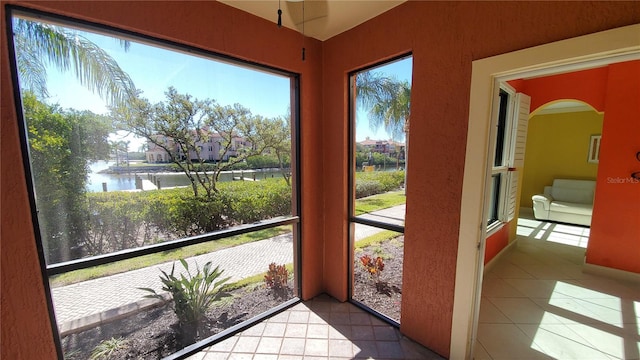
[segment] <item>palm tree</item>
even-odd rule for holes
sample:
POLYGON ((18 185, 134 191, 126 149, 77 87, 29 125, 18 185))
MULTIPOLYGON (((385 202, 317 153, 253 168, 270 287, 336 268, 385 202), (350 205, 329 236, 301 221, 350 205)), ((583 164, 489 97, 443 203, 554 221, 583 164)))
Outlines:
MULTIPOLYGON (((125 100, 136 90, 133 82, 112 57, 101 48, 78 33, 58 26, 17 17, 13 21, 14 40, 19 77, 23 88, 32 91, 40 97, 48 96, 46 84, 46 65, 50 64, 62 71, 73 71, 81 84, 97 94, 111 104, 115 104, 125 100)), ((127 50, 130 42, 121 41, 121 45, 127 50)))
POLYGON ((405 188, 406 186, 406 179, 408 159, 408 153, 411 87, 408 81, 400 81, 393 77, 388 76, 382 73, 369 71, 359 73, 356 77, 356 100, 359 104, 368 109, 369 125, 372 131, 377 131, 379 127, 383 126, 386 132, 391 135, 392 139, 398 139, 405 135, 405 147, 404 151, 405 163, 405 188))

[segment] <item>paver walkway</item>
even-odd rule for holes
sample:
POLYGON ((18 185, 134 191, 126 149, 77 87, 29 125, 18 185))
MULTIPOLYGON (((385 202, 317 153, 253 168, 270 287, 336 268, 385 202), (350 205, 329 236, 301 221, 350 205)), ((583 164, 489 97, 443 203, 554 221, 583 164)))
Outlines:
MULTIPOLYGON (((63 323, 96 314, 141 300, 148 293, 137 288, 148 287, 159 291, 162 286, 159 277, 161 269, 170 273, 173 262, 170 262, 149 267, 60 287, 52 289, 52 293, 56 316, 59 325, 63 323)), ((231 276, 231 282, 264 272, 272 261, 280 264, 293 262, 293 254, 292 237, 290 233, 271 238, 217 251, 187 259, 190 269, 195 269, 196 261, 201 268, 208 261, 212 261, 214 266, 218 265, 224 270, 223 277, 231 276)), ((182 270, 182 265, 176 260, 176 271, 182 270)))
MULTIPOLYGON (((69 323, 138 302, 148 293, 137 288, 148 287, 159 291, 162 287, 159 277, 161 269, 170 273, 173 261, 140 269, 51 289, 57 322, 59 326, 69 329, 69 323)), ((290 233, 263 240, 241 245, 186 259, 190 269, 195 269, 196 262, 201 267, 209 261, 224 270, 223 277, 231 276, 231 283, 264 272, 270 263, 284 264, 293 262, 293 249, 292 234, 290 233)), ((404 222, 405 205, 401 205, 360 216, 400 224, 404 222)), ((381 229, 356 223, 355 236, 357 241, 381 231, 381 229)), ((182 265, 176 260, 176 271, 182 270, 182 265)))

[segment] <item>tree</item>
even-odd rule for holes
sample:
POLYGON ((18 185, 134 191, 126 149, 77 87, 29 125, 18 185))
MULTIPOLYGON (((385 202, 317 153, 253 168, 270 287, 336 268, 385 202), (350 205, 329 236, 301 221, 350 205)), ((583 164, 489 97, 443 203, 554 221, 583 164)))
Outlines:
POLYGON ((405 178, 408 161, 409 129, 410 111, 411 85, 406 81, 399 81, 394 78, 378 72, 367 71, 359 73, 356 77, 356 101, 364 107, 368 109, 368 115, 370 128, 375 132, 381 125, 391 135, 392 139, 400 139, 404 134, 405 140, 405 178))
POLYGON ((111 128, 109 120, 102 116, 96 115, 88 111, 63 110, 55 105, 47 105, 37 100, 34 94, 28 92, 23 95, 24 112, 27 128, 39 221, 45 255, 49 264, 81 257, 88 230, 85 221, 86 209, 85 192, 89 162, 108 158, 109 150, 107 139, 111 128))
MULTIPOLYGON (((50 64, 62 71, 73 71, 80 83, 91 91, 95 92, 109 103, 113 104, 124 101, 135 91, 135 86, 127 73, 123 71, 114 59, 102 49, 77 32, 62 27, 16 17, 13 22, 14 40, 19 76, 22 88, 30 91, 42 98, 48 96, 46 84, 46 64, 50 64)), ((129 43, 125 41, 120 41, 125 50, 129 48, 129 43)))
POLYGON ((137 136, 144 138, 155 147, 162 149, 189 179, 194 194, 197 198, 203 189, 205 197, 210 198, 218 192, 216 186, 220 173, 244 161, 251 156, 267 154, 271 151, 284 162, 285 156, 286 141, 291 139, 285 132, 288 127, 283 119, 271 119, 251 114, 250 110, 239 104, 231 106, 222 106, 210 99, 201 100, 193 99, 189 94, 179 94, 175 88, 171 87, 165 92, 166 101, 153 104, 138 95, 127 104, 112 108, 112 114, 119 128, 130 132, 137 136), (218 149, 214 163, 205 165, 210 160, 202 155, 204 146, 218 149), (207 167, 212 171, 205 171, 207 167))

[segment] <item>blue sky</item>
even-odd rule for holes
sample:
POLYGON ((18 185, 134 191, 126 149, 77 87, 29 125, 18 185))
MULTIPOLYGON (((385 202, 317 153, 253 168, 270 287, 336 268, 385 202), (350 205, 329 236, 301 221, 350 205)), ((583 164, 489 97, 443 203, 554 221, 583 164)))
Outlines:
MULTIPOLYGON (((146 45, 132 41, 129 50, 125 51, 117 40, 109 37, 88 33, 81 34, 107 51, 130 76, 138 89, 143 91, 142 95, 153 103, 165 100, 164 93, 170 85, 175 87, 179 93, 187 93, 198 99, 212 98, 222 105, 229 105, 239 103, 248 108, 254 113, 267 117, 285 116, 290 104, 290 81, 288 77, 228 64, 189 54, 146 45)), ((80 85, 72 73, 62 73, 49 66, 47 87, 51 96, 48 102, 57 103, 63 107, 89 111, 107 115, 108 111, 103 100, 80 85)), ((357 118, 356 141, 362 141, 368 136, 374 139, 389 139, 388 135, 380 128, 375 134, 369 129, 366 113, 363 109, 357 109, 357 118)), ((411 73, 412 59, 408 58, 373 70, 396 76, 400 80, 411 81, 411 73)), ((132 142, 130 150, 135 152, 142 142, 127 135, 124 139, 132 142)), ((119 139, 126 134, 121 133, 111 139, 119 139)))

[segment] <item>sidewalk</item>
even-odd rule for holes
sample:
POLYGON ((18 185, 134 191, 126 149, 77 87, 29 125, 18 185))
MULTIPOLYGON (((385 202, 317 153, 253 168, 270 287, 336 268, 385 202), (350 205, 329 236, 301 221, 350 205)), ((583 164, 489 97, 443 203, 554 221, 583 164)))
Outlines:
MULTIPOLYGON (((137 288, 148 287, 159 291, 162 286, 159 278, 161 274, 160 269, 170 273, 173 262, 149 267, 51 289, 56 317, 59 326, 67 322, 103 312, 133 303, 143 299, 148 293, 137 288)), ((187 259, 190 269, 195 269, 195 262, 201 267, 208 261, 212 261, 214 266, 218 265, 224 270, 223 277, 231 276, 230 282, 234 282, 253 275, 266 272, 270 263, 284 264, 293 262, 293 250, 292 237, 290 233, 272 238, 221 250, 211 253, 197 256, 187 259)), ((176 272, 182 270, 182 265, 176 260, 176 272)))
MULTIPOLYGON (((146 287, 160 291, 162 285, 159 278, 162 270, 169 273, 174 262, 169 262, 140 269, 51 289, 57 322, 62 333, 81 326, 88 326, 108 319, 115 315, 122 316, 131 311, 137 311, 141 305, 151 302, 143 297, 148 293, 137 288, 146 287)), ((293 262, 293 247, 292 234, 288 233, 271 238, 237 246, 186 259, 190 269, 195 269, 196 261, 200 268, 209 261, 224 270, 223 277, 231 277, 230 282, 234 282, 251 276, 266 272, 270 263, 285 264, 293 262)), ((374 219, 394 223, 403 224, 405 204, 363 215, 361 217, 374 219)), ((382 231, 381 229, 365 225, 355 224, 355 240, 357 241, 382 231)), ((175 261, 176 272, 181 271, 183 268, 179 261, 175 261)))

